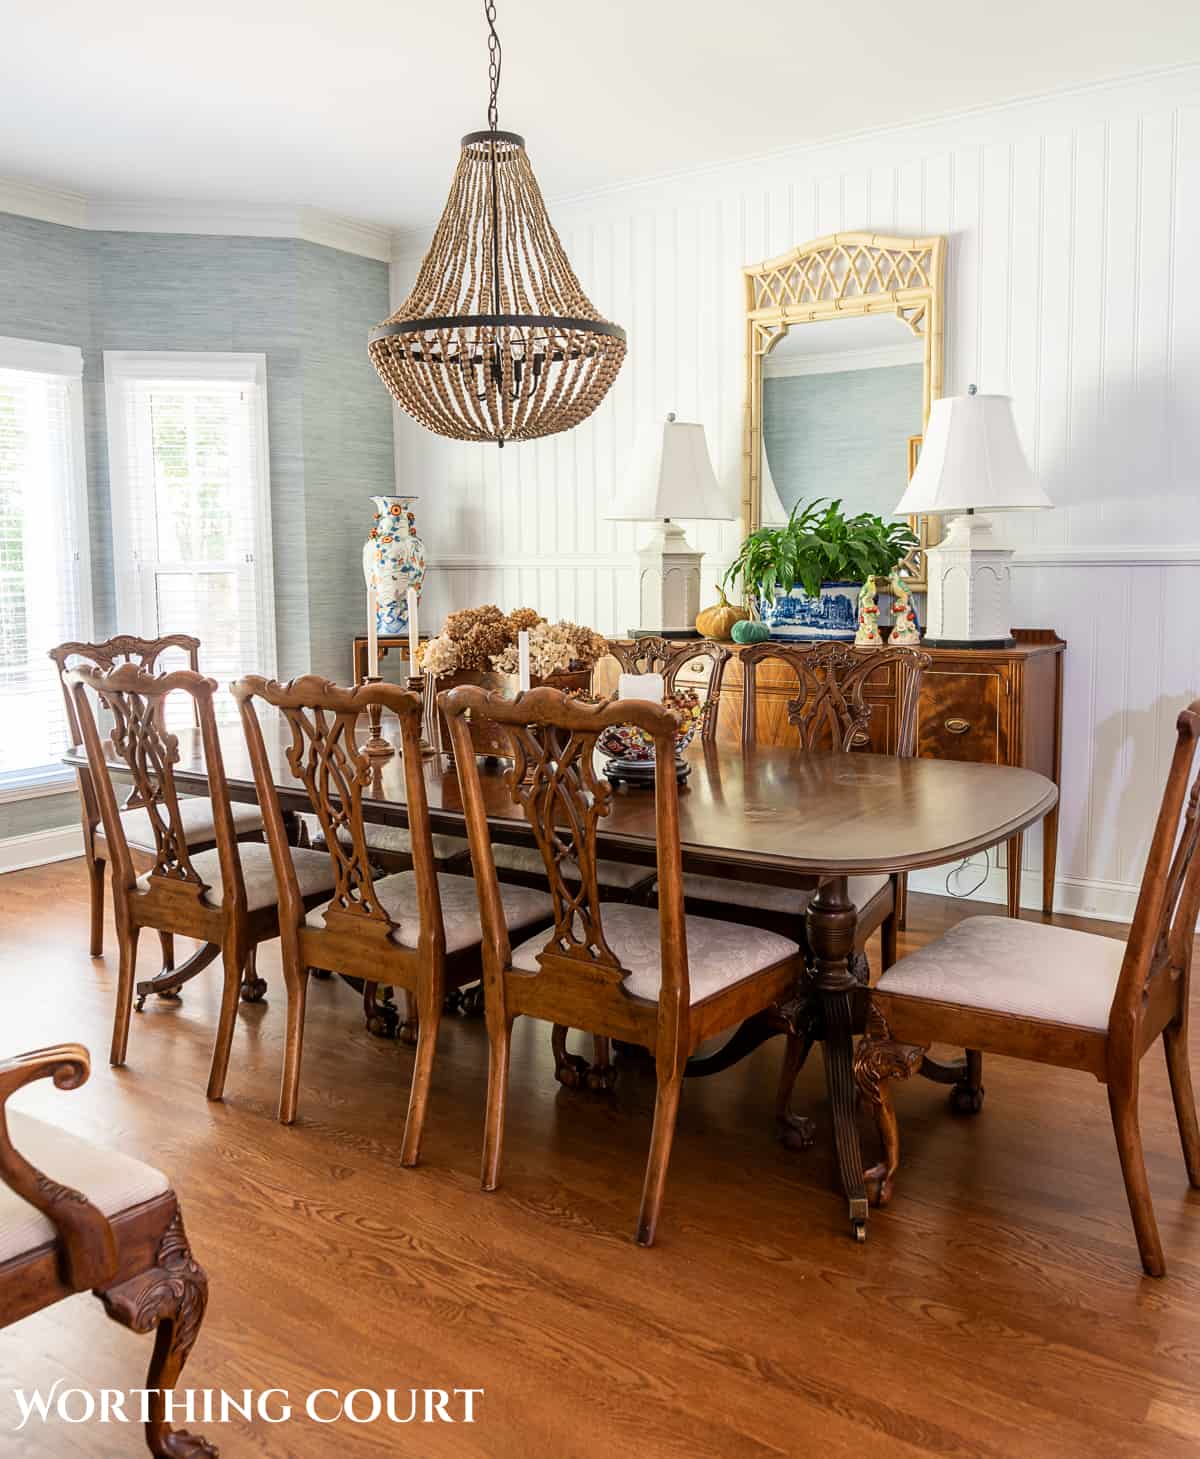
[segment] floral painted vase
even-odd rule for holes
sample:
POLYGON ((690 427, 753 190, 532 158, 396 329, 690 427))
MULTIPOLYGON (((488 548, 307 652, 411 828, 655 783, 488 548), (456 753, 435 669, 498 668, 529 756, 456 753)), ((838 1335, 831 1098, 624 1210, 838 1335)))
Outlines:
POLYGON ((408 629, 407 591, 411 586, 420 594, 426 567, 424 545, 417 532, 412 504, 419 498, 413 497, 374 496, 372 500, 376 508, 374 523, 363 549, 362 560, 364 579, 368 587, 375 586, 377 597, 376 629, 380 636, 403 637, 408 629))

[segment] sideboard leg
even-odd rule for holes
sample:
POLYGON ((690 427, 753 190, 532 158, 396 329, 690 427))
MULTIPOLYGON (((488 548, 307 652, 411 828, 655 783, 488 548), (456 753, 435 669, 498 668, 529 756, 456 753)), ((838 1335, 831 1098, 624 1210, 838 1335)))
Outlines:
POLYGON ((1018 834, 1007 841, 1007 872, 1008 916, 1014 918, 1019 918, 1021 905, 1021 879, 1023 852, 1023 834, 1018 834))
POLYGON ((1056 869, 1059 815, 1059 807, 1057 803, 1044 819, 1043 824, 1042 911, 1048 917, 1053 913, 1056 869))
POLYGON ((865 1240, 868 1206, 856 1116, 856 1093, 852 1068, 853 1048, 852 1025, 854 994, 858 986, 850 968, 857 917, 844 875, 822 883, 807 910, 806 924, 824 1016, 824 1063, 833 1120, 839 1173, 848 1202, 852 1230, 857 1240, 865 1240))

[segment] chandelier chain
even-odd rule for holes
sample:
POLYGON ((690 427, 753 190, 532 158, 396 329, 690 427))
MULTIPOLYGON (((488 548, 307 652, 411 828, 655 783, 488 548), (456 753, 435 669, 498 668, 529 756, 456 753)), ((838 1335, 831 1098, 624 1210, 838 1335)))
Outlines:
POLYGON ((496 27, 496 7, 495 0, 484 0, 485 17, 489 27, 488 49, 489 55, 489 81, 490 91, 488 111, 488 121, 489 129, 494 131, 498 129, 498 93, 501 76, 502 56, 500 43, 496 27))

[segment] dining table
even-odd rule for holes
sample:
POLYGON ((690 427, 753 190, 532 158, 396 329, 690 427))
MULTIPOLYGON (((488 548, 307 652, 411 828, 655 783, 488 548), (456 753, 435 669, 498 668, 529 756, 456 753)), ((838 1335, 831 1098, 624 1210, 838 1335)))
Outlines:
MULTIPOLYGON (((679 785, 679 828, 684 872, 791 888, 806 927, 811 963, 807 983, 784 1018, 799 1019, 805 1006, 819 1017, 838 1169, 854 1236, 865 1240, 868 1214, 852 1069, 855 1001, 862 991, 861 971, 854 966, 856 910, 847 890, 849 876, 900 873, 952 863, 1007 841, 1040 820, 1057 804, 1057 786, 1041 773, 1000 765, 855 753, 817 753, 782 747, 755 748, 693 743, 684 756, 687 778, 679 785)), ((597 830, 600 856, 655 868, 657 855, 654 791, 622 785, 597 830)), ((370 759, 370 783, 363 791, 362 810, 366 821, 402 827, 408 825, 404 768, 400 753, 370 759)), ((423 778, 433 833, 465 835, 463 801, 453 761, 447 754, 423 756, 423 778)), ((480 768, 492 841, 533 845, 533 832, 505 782, 506 762, 486 760, 480 768)), ((306 790, 287 762, 291 733, 279 717, 267 712, 261 716, 275 786, 286 812, 312 813, 306 790)), ((257 798, 248 750, 238 723, 220 728, 220 752, 231 799, 254 802, 257 798)), ((173 774, 180 793, 207 794, 208 775, 198 730, 178 730, 173 774)), ((125 764, 112 743, 104 742, 104 757, 115 777, 125 764)), ((69 766, 87 765, 80 746, 63 756, 69 766)), ((397 726, 384 716, 383 738, 399 744, 397 726)))

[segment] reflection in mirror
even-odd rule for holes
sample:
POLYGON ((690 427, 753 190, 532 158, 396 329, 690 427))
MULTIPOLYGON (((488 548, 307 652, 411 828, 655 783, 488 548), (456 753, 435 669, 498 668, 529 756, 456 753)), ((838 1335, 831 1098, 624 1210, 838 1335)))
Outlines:
POLYGON ((923 430, 923 377, 924 343, 892 312, 793 324, 763 361, 762 408, 763 472, 763 521, 783 521, 798 501, 840 497, 847 516, 866 511, 890 520, 907 484, 910 440, 923 430))

